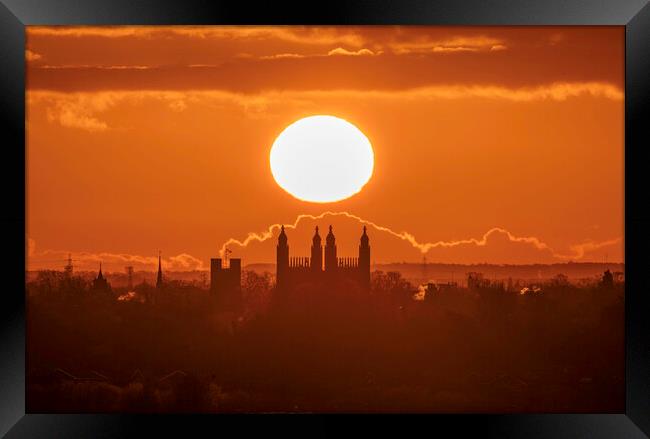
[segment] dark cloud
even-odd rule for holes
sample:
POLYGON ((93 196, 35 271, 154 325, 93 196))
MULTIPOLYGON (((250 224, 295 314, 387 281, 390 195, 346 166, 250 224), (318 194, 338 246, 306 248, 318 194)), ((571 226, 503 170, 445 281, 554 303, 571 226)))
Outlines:
POLYGON ((473 84, 512 87, 531 86, 555 82, 608 82, 622 89, 624 69, 623 57, 624 41, 622 29, 612 27, 508 28, 369 27, 365 28, 178 28, 111 28, 65 28, 59 31, 48 28, 29 28, 28 33, 28 50, 42 55, 48 62, 27 66, 28 88, 67 91, 158 89, 172 90, 195 89, 217 89, 245 93, 271 89, 302 90, 324 89, 395 90, 443 84, 473 84), (329 55, 371 55, 376 56, 326 56, 329 55))

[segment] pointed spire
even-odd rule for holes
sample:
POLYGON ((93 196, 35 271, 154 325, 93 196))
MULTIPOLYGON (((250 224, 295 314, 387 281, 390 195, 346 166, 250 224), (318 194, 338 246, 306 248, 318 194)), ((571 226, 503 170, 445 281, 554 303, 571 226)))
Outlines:
POLYGON ((281 231, 278 238, 278 244, 281 245, 286 246, 288 240, 285 232, 285 228, 284 225, 281 225, 281 231))
POLYGON ((360 240, 362 248, 363 247, 368 247, 369 245, 369 238, 367 234, 367 229, 365 225, 363 227, 363 233, 360 240))
POLYGON ((162 276, 161 257, 161 251, 159 251, 158 264, 158 269, 156 285, 157 288, 161 288, 162 286, 163 280, 162 276))
POLYGON ((326 238, 326 242, 328 246, 332 246, 335 245, 335 237, 333 233, 333 229, 331 224, 329 227, 329 232, 326 238))
POLYGON ((315 233, 312 240, 315 247, 319 247, 321 244, 321 238, 319 234, 319 230, 317 225, 315 228, 315 233))

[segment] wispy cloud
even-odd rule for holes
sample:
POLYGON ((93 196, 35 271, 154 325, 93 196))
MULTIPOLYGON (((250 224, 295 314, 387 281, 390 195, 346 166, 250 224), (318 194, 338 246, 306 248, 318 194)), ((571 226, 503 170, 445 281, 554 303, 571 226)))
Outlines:
MULTIPOLYGON (((57 38, 82 38, 86 37, 109 38, 165 39, 173 36, 204 40, 209 39, 231 41, 276 41, 308 47, 321 46, 335 46, 327 55, 338 55, 363 56, 377 54, 384 51, 389 51, 397 55, 408 54, 470 52, 507 50, 508 46, 502 38, 484 35, 459 35, 443 38, 437 38, 428 36, 415 38, 409 37, 398 39, 370 37, 368 33, 354 28, 301 26, 103 26, 99 27, 87 26, 29 26, 27 31, 29 36, 57 38)), ((291 52, 258 56, 262 59, 307 58, 325 55, 291 52)))
MULTIPOLYGON (((471 238, 456 240, 428 242, 419 241, 414 235, 406 231, 396 231, 389 227, 382 225, 345 211, 339 212, 326 211, 318 215, 302 214, 298 215, 293 223, 283 225, 287 229, 296 229, 303 220, 318 220, 327 217, 342 217, 349 218, 371 227, 377 231, 385 233, 408 243, 422 254, 426 254, 433 249, 448 249, 465 246, 486 247, 493 236, 500 235, 512 243, 525 244, 537 250, 548 252, 555 258, 562 260, 581 260, 587 252, 600 248, 617 244, 621 242, 620 238, 599 242, 590 242, 570 246, 571 253, 562 253, 554 251, 550 246, 539 238, 534 236, 517 236, 505 229, 500 227, 491 228, 479 238, 471 238)), ((235 245, 244 248, 255 242, 264 242, 276 236, 283 224, 278 223, 270 225, 264 232, 249 232, 245 239, 229 238, 221 247, 219 253, 222 257, 227 247, 235 245)))
POLYGON ((148 99, 161 101, 174 111, 184 111, 190 104, 204 101, 229 102, 239 106, 252 115, 260 115, 272 105, 303 105, 309 102, 316 102, 320 99, 341 97, 359 99, 426 100, 461 99, 474 98, 504 100, 514 102, 526 102, 547 100, 559 102, 582 96, 619 101, 623 99, 623 92, 614 85, 598 82, 584 83, 557 83, 532 87, 512 88, 497 86, 476 85, 472 86, 456 85, 435 86, 401 90, 332 90, 276 91, 271 90, 253 94, 236 93, 222 90, 196 90, 180 91, 162 90, 140 91, 111 91, 68 93, 45 91, 27 91, 28 104, 46 104, 48 119, 65 127, 81 129, 91 132, 101 132, 110 128, 107 122, 99 118, 103 112, 121 103, 136 104, 148 99))
POLYGON ((47 117, 50 122, 57 122, 63 127, 80 129, 91 132, 100 132, 108 129, 108 124, 94 116, 103 111, 113 104, 107 96, 100 97, 80 96, 76 99, 57 99, 52 101, 51 105, 47 110, 47 117))
POLYGON ((309 57, 306 55, 294 53, 279 53, 281 54, 265 55, 264 55, 259 58, 265 60, 274 59, 296 59, 309 57))
POLYGON ((581 259, 587 254, 596 250, 606 247, 616 245, 622 243, 622 238, 613 239, 600 242, 596 242, 591 240, 578 244, 571 245, 570 249, 573 253, 561 256, 562 258, 567 259, 581 259))
POLYGON ((86 115, 79 111, 79 107, 65 106, 61 106, 57 108, 48 110, 48 120, 58 122, 61 126, 69 128, 75 128, 91 132, 100 132, 108 129, 108 124, 94 117, 86 115))
MULTIPOLYGON (((499 247, 503 242, 529 249, 529 255, 532 261, 581 261, 597 250, 622 244, 621 237, 598 242, 591 240, 582 243, 570 245, 567 252, 557 251, 537 236, 518 236, 501 227, 491 228, 481 236, 462 239, 427 242, 417 239, 412 233, 405 231, 398 231, 345 211, 335 212, 327 211, 317 215, 301 214, 291 223, 283 225, 287 230, 298 229, 302 222, 338 217, 352 220, 369 227, 371 232, 378 232, 390 238, 405 242, 414 249, 413 259, 417 260, 419 255, 428 255, 435 250, 436 260, 458 260, 458 255, 462 254, 460 260, 474 262, 475 250, 483 248, 488 250, 493 247, 499 247)), ((158 261, 157 255, 144 255, 104 252, 79 252, 49 249, 38 251, 34 240, 28 237, 26 241, 28 269, 33 270, 37 269, 62 267, 70 254, 76 267, 82 270, 94 270, 102 263, 107 269, 120 270, 128 264, 139 270, 156 270, 158 261)), ((219 255, 223 257, 226 248, 238 247, 244 249, 252 244, 265 242, 277 237, 282 224, 270 224, 264 231, 248 233, 244 239, 230 238, 221 245, 219 255)), ((206 264, 200 259, 188 253, 182 253, 175 255, 162 257, 163 269, 177 271, 206 270, 206 264)))
POLYGON ((466 47, 462 46, 456 47, 450 47, 437 46, 432 49, 433 53, 447 52, 476 52, 480 49, 473 47, 466 47))
POLYGON ((202 39, 259 40, 277 39, 281 41, 311 45, 324 45, 343 44, 355 47, 363 46, 365 39, 355 31, 324 27, 283 26, 137 26, 103 26, 99 27, 85 26, 74 26, 70 27, 58 26, 28 26, 27 31, 28 35, 56 37, 88 37, 121 38, 129 37, 150 39, 167 37, 171 35, 202 39))
POLYGON ((372 51, 370 49, 364 48, 354 51, 348 50, 341 47, 337 47, 337 48, 330 50, 328 53, 329 56, 334 56, 338 55, 347 56, 373 56, 379 54, 372 51))
MULTIPOLYGON (((103 252, 78 252, 63 250, 46 249, 41 251, 37 251, 35 241, 29 237, 27 241, 28 251, 27 265, 30 270, 48 267, 63 267, 69 254, 75 266, 81 270, 94 270, 98 268, 100 261, 105 269, 122 270, 124 266, 131 265, 137 270, 156 270, 158 262, 157 255, 146 256, 134 254, 103 252)), ((162 257, 163 269, 179 271, 205 270, 203 261, 187 253, 181 253, 176 255, 162 257)))
POLYGON ((42 55, 28 49, 25 52, 25 59, 28 61, 34 61, 38 60, 42 58, 42 55))
POLYGON ((432 52, 437 53, 470 52, 507 50, 506 42, 501 39, 485 36, 456 36, 456 37, 441 39, 433 39, 425 38, 413 41, 397 41, 389 44, 390 49, 397 54, 410 54, 414 53, 419 54, 432 52))
POLYGON ((152 69, 156 66, 134 65, 101 65, 93 64, 95 65, 81 64, 59 65, 53 65, 45 64, 38 67, 42 69, 61 70, 86 69, 109 70, 143 70, 152 69))
POLYGON ((289 53, 283 53, 259 56, 260 59, 267 60, 290 59, 320 58, 330 56, 373 56, 381 54, 381 51, 373 52, 372 50, 365 48, 361 48, 357 50, 349 50, 338 46, 337 48, 330 50, 326 53, 307 54, 289 53))

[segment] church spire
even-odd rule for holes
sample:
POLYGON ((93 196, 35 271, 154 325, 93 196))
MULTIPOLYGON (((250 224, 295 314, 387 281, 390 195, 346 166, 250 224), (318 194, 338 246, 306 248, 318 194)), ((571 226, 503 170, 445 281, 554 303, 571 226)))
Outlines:
POLYGON ((323 259, 323 250, 321 242, 321 238, 319 234, 319 229, 317 225, 315 228, 315 233, 312 241, 311 254, 310 266, 313 271, 318 272, 322 271, 323 259))
POLYGON ((319 229, 317 225, 315 228, 315 233, 313 237, 313 245, 318 246, 320 246, 321 242, 321 238, 319 234, 319 229))
POLYGON ((282 246, 286 246, 288 240, 285 231, 284 225, 281 225, 281 231, 278 237, 278 244, 282 246))
POLYGON ((367 234, 367 229, 365 225, 363 227, 363 233, 360 240, 362 246, 364 247, 368 247, 369 243, 369 238, 367 234))
POLYGON ((335 237, 333 233, 332 227, 330 224, 329 228, 329 232, 326 237, 325 258, 325 271, 332 272, 336 270, 337 266, 337 251, 335 243, 335 237))
POLYGON ((286 282, 289 268, 289 251, 287 235, 286 236, 284 225, 281 225, 281 230, 278 239, 278 243, 276 249, 276 285, 280 291, 286 286, 285 283, 286 282))
POLYGON ((104 277, 102 271, 102 265, 100 260, 100 264, 99 271, 97 276, 93 281, 93 289, 96 290, 108 290, 110 287, 107 281, 104 277))
POLYGON ((335 245, 335 237, 333 233, 333 230, 332 225, 330 225, 328 234, 326 238, 326 243, 328 246, 332 246, 335 245))
POLYGON ((161 252, 159 251, 158 265, 158 269, 156 285, 157 288, 161 288, 163 283, 162 271, 161 262, 161 252))
POLYGON ((367 234, 367 229, 365 224, 363 228, 363 233, 360 239, 359 254, 358 263, 359 271, 361 278, 361 284, 364 290, 369 291, 370 287, 370 259, 371 261, 370 251, 369 238, 367 234))

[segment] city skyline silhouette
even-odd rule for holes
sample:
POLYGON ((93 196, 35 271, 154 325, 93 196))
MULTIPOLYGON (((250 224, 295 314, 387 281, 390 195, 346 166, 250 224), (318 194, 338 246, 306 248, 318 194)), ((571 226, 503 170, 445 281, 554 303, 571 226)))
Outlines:
POLYGON ((41 413, 617 413, 625 410, 624 56, 626 28, 615 26, 472 27, 400 26, 26 26, 26 94, 26 412, 41 413))

